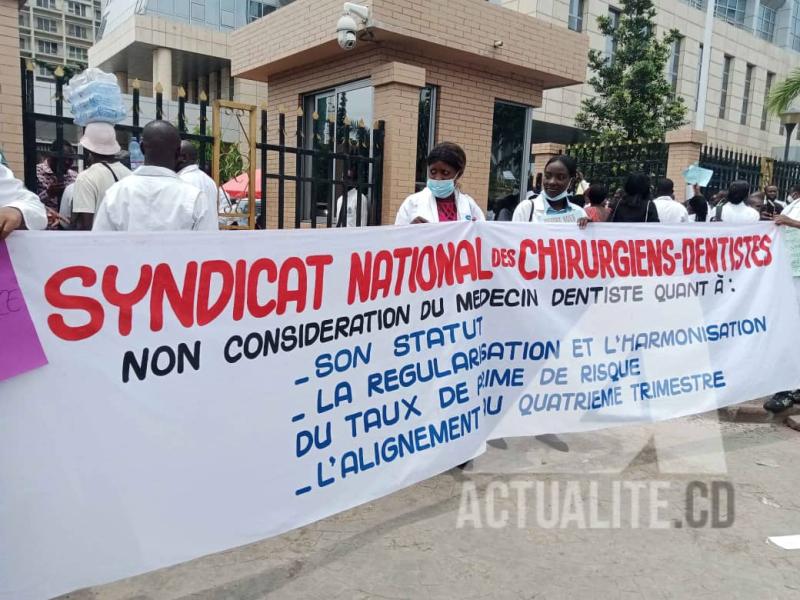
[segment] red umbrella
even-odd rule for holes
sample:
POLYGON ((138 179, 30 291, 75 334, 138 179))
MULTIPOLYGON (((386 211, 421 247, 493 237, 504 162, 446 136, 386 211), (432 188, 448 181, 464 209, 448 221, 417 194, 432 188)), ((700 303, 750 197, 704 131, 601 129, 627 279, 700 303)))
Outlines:
MULTIPOLYGON (((245 172, 232 179, 222 185, 222 188, 231 199, 237 199, 246 198, 248 195, 249 180, 248 173, 245 172)), ((255 175, 255 185, 254 190, 255 198, 259 200, 262 196, 261 181, 261 170, 257 168, 255 175)))

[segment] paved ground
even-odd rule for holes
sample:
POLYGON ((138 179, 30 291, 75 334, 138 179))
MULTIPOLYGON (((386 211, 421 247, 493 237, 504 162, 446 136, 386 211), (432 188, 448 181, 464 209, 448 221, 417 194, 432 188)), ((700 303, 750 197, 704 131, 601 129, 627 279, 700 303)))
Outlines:
MULTIPOLYGON (((505 448, 492 447, 465 472, 454 470, 393 495, 282 536, 145 575, 63 596, 72 600, 121 600, 309 598, 445 599, 546 598, 705 598, 747 599, 800 598, 800 551, 785 551, 765 542, 768 536, 800 533, 800 432, 764 417, 760 410, 744 408, 724 413, 721 423, 715 413, 659 425, 553 438, 508 440, 505 448), (511 483, 535 482, 549 490, 579 486, 584 508, 591 503, 590 481, 596 486, 600 512, 609 515, 614 508, 613 481, 664 482, 661 497, 667 504, 658 520, 674 522, 668 529, 632 528, 628 522, 632 500, 621 499, 621 529, 579 529, 574 519, 567 528, 545 528, 537 512, 564 517, 577 498, 559 497, 560 511, 528 501, 525 527, 518 527, 516 496, 498 496, 511 483), (727 528, 691 528, 686 525, 685 491, 693 480, 724 487, 728 481, 734 487, 733 525, 727 528), (482 529, 471 524, 457 528, 465 485, 476 488, 482 512, 482 529), (493 482, 494 516, 504 509, 511 515, 505 528, 486 527, 486 489, 493 482), (717 447, 724 446, 721 468, 717 447), (611 473, 598 473, 611 464, 611 473)), ((644 503, 640 526, 649 525, 649 513, 644 503)))

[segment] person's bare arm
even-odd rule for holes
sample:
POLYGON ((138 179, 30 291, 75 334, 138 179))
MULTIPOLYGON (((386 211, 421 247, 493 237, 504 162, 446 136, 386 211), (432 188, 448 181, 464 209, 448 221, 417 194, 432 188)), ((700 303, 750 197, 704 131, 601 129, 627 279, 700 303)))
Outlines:
POLYGON ((94 220, 94 214, 90 213, 73 213, 72 218, 76 230, 87 231, 91 231, 93 226, 94 220))
POLYGON ((12 207, 4 207, 0 209, 0 240, 4 239, 13 231, 17 229, 24 229, 25 225, 22 213, 19 209, 12 207))
POLYGON ((800 229, 800 221, 791 218, 785 215, 777 215, 774 219, 774 224, 779 225, 786 226, 800 229))

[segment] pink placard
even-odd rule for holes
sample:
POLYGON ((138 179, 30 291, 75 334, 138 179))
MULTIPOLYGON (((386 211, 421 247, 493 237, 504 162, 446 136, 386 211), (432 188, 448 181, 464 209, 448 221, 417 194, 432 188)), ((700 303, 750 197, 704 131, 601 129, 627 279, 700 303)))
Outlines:
POLYGON ((7 247, 4 241, 0 241, 0 381, 42 366, 48 363, 16 277, 7 247))

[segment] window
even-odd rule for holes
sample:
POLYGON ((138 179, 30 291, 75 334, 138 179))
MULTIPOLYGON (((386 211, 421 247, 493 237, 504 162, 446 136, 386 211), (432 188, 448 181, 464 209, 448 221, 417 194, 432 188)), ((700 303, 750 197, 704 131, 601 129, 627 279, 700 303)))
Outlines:
POLYGON ((274 6, 255 0, 248 0, 248 23, 252 22, 259 19, 275 10, 274 6))
MULTIPOLYGON (((610 62, 613 62, 617 48, 617 44, 612 36, 606 36, 606 54, 610 62)), ((615 32, 619 25, 620 15, 620 11, 613 8, 609 8, 608 13, 608 18, 610 22, 612 30, 615 32)))
POLYGON ((56 20, 47 18, 37 17, 36 20, 36 28, 41 31, 54 33, 58 32, 56 20))
POLYGON ((190 20, 195 21, 204 22, 206 17, 205 12, 205 3, 191 3, 191 13, 190 20))
POLYGON ((19 26, 22 27, 26 27, 26 28, 30 27, 30 14, 26 12, 24 13, 20 12, 19 17, 19 26))
POLYGON ((24 37, 20 37, 20 49, 23 50, 29 50, 30 48, 30 42, 28 38, 24 37))
POLYGON ((68 35, 74 37, 84 39, 89 39, 88 31, 87 27, 68 23, 67 27, 67 31, 68 35))
MULTIPOLYGON (((704 56, 704 47, 702 43, 699 46, 699 55, 697 71, 696 77, 697 81, 696 94, 695 111, 697 111, 699 107, 700 89, 702 68, 704 56)), ((705 110, 705 107, 702 108, 705 110)))
POLYGON ((569 7, 568 28, 577 32, 583 32, 584 0, 570 0, 569 7))
POLYGON ((428 154, 435 144, 437 90, 436 86, 428 85, 420 90, 417 147, 416 176, 416 191, 420 191, 426 186, 427 178, 427 164, 426 159, 428 154))
POLYGON ((36 5, 37 7, 53 9, 54 11, 56 8, 56 4, 55 0, 36 0, 36 5))
POLYGON ((767 106, 769 97, 773 83, 774 83, 775 75, 774 73, 768 72, 766 77, 766 81, 764 99, 762 111, 761 122, 761 129, 765 131, 767 130, 768 118, 768 110, 767 106))
POLYGON ((740 122, 741 125, 747 125, 749 109, 750 107, 750 99, 752 87, 752 80, 755 67, 751 64, 747 64, 745 79, 745 85, 743 95, 742 108, 740 122))
POLYGON ((72 60, 80 61, 85 62, 88 60, 88 56, 87 49, 85 48, 68 45, 68 58, 72 60))
POLYGON ((684 0, 686 4, 687 4, 692 7, 697 9, 704 10, 705 8, 705 4, 704 0, 684 0))
POLYGON ((731 71, 732 71, 733 59, 731 56, 725 55, 724 60, 722 81, 719 114, 719 118, 723 119, 726 118, 731 71))
POLYGON ((760 3, 756 27, 756 34, 761 38, 770 42, 773 42, 774 36, 777 10, 760 3))
POLYGON ((677 94, 680 70, 680 58, 683 39, 679 37, 673 42, 671 58, 669 62, 669 80, 671 84, 674 96, 678 95, 677 94))
POLYGON ((87 13, 87 6, 83 4, 77 2, 69 1, 67 4, 67 10, 69 13, 77 16, 86 17, 87 13))
POLYGON ((58 55, 58 43, 54 42, 47 41, 41 40, 37 40, 37 51, 41 53, 54 55, 58 55))
POLYGON ((715 11, 715 16, 729 23, 739 26, 743 26, 745 17, 746 0, 716 0, 715 11))
POLYGON ((36 72, 37 78, 42 79, 42 78, 51 79, 53 78, 53 74, 52 69, 47 66, 43 65, 39 65, 36 72))

